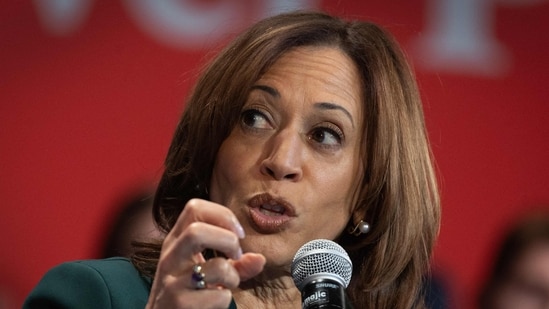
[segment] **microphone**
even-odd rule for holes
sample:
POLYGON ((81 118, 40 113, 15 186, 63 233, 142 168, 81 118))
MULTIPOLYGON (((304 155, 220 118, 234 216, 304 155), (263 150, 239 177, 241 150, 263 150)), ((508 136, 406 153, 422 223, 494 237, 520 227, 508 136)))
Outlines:
POLYGON ((296 253, 291 266, 291 271, 294 282, 300 291, 302 296, 302 309, 346 308, 345 303, 345 295, 344 291, 351 279, 352 273, 352 263, 346 251, 339 245, 331 240, 321 239, 306 242, 296 253))

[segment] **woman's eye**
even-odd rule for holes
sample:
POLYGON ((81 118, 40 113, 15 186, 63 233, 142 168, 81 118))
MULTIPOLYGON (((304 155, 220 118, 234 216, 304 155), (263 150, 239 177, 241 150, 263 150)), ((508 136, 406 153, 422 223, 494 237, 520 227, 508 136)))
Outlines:
POLYGON ((269 123, 266 116, 263 113, 259 111, 254 109, 250 109, 243 112, 241 117, 242 121, 242 123, 248 127, 258 129, 266 129, 270 127, 269 123))
POLYGON ((310 135, 310 139, 316 142, 326 146, 336 146, 341 145, 343 137, 342 138, 342 133, 336 131, 336 130, 324 127, 320 127, 322 128, 317 128, 312 131, 310 135))

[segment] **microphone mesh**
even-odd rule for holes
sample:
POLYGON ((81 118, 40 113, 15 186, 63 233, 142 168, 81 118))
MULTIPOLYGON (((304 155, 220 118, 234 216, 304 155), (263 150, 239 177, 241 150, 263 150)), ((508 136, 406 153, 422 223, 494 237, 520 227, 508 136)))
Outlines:
POLYGON ((352 273, 352 263, 346 251, 338 244, 330 240, 322 239, 317 239, 304 244, 296 253, 291 266, 291 271, 294 282, 300 289, 305 283, 306 279, 314 275, 321 274, 329 274, 329 276, 336 276, 346 289, 351 279, 352 273))

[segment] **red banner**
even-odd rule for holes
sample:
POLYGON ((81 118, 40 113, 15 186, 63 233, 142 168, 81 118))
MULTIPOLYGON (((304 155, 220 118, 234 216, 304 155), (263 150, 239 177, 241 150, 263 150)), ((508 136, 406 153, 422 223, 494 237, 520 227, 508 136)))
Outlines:
POLYGON ((0 292, 13 307, 20 307, 22 300, 47 269, 63 261, 96 257, 103 232, 119 201, 127 192, 157 179, 177 120, 183 109, 183 101, 200 68, 215 50, 253 21, 278 12, 299 8, 322 9, 340 15, 379 22, 393 32, 406 50, 415 67, 424 100, 427 123, 440 179, 443 208, 442 228, 433 263, 448 280, 456 308, 469 308, 486 273, 490 257, 505 227, 527 209, 542 204, 549 205, 548 177, 549 173, 549 86, 549 2, 540 0, 470 1, 454 0, 432 1, 282 1, 178 0, 156 1, 134 0, 108 1, 80 0, 71 1, 37 0, 5 3, 0 13, 0 163, 0 181, 2 230, 0 264, 0 292))

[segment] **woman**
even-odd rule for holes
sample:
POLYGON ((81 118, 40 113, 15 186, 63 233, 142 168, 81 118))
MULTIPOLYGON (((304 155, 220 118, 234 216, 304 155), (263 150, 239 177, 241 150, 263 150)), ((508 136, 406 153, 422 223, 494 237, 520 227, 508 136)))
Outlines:
MULTIPOLYGON (((131 261, 146 280, 135 289, 146 295, 147 308, 301 308, 301 298, 289 272, 294 253, 307 241, 320 238, 332 239, 345 248, 353 262, 353 277, 346 293, 354 308, 422 308, 423 300, 420 291, 439 223, 439 201, 419 96, 414 78, 397 44, 388 33, 371 23, 349 22, 321 13, 297 12, 275 16, 259 22, 229 45, 205 70, 187 103, 185 112, 176 130, 154 201, 155 220, 166 236, 161 243, 143 244, 131 261)), ((90 266, 96 271, 112 274, 103 260, 90 266)), ((40 297, 31 295, 28 304, 40 297)))
POLYGON ((546 206, 540 210, 530 213, 515 224, 508 232, 495 257, 493 267, 479 298, 479 308, 488 309, 505 309, 510 308, 533 309, 540 309, 549 307, 549 213, 546 206))

